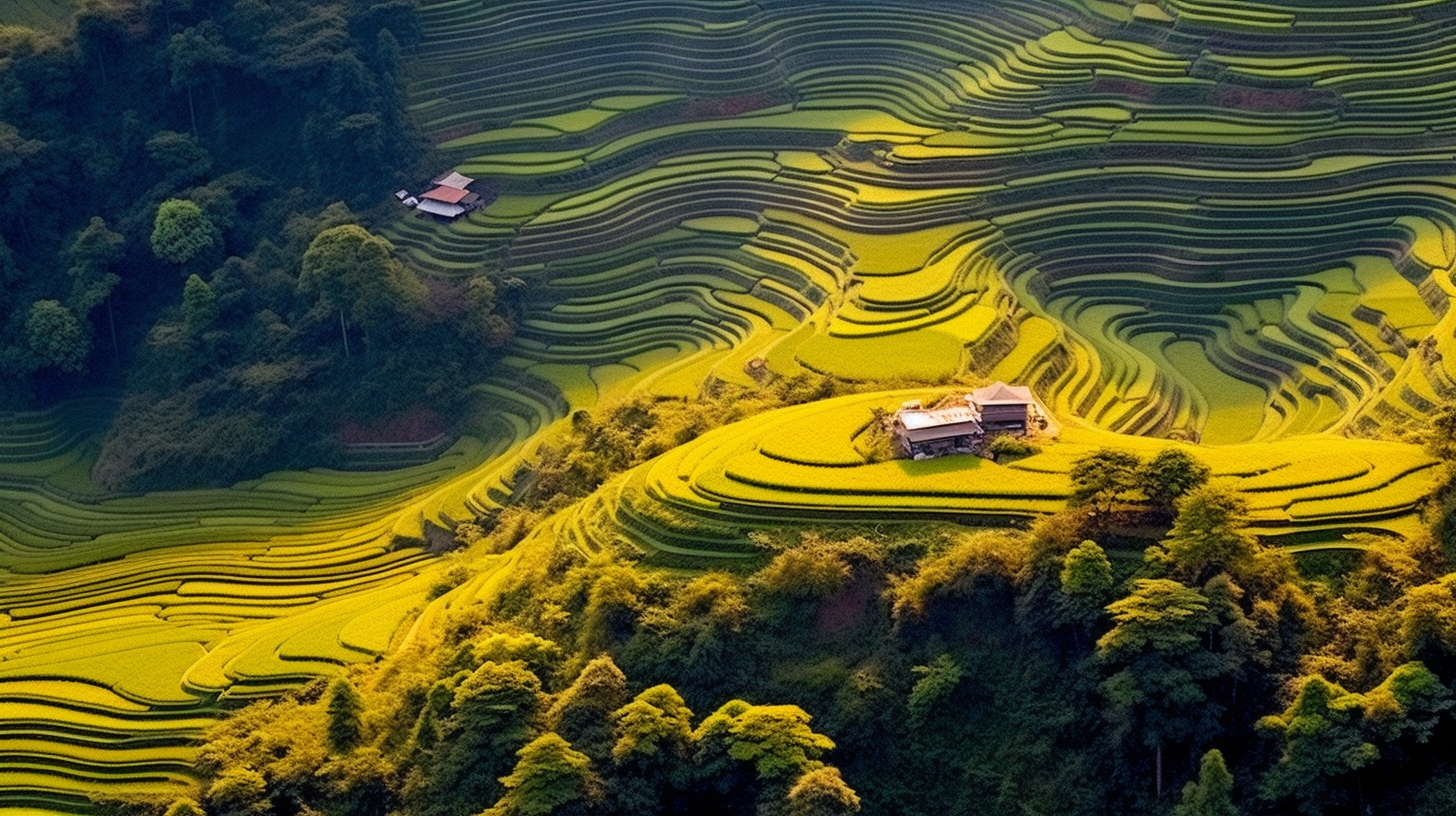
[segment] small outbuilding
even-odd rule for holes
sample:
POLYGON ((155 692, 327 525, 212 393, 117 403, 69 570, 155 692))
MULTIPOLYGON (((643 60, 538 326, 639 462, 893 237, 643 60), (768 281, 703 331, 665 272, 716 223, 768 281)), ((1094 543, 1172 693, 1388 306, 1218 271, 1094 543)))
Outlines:
POLYGON ((453 188, 463 190, 467 189, 476 179, 464 176, 456 171, 451 171, 432 180, 432 183, 437 186, 453 188))

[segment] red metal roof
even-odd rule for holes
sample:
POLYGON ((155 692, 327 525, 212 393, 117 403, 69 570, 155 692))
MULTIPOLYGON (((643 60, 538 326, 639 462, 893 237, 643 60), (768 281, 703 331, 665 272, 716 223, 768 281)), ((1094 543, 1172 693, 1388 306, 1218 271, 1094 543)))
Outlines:
POLYGON ((439 186, 423 194, 421 198, 437 201, 449 204, 456 204, 470 194, 467 190, 453 188, 449 187, 439 186))

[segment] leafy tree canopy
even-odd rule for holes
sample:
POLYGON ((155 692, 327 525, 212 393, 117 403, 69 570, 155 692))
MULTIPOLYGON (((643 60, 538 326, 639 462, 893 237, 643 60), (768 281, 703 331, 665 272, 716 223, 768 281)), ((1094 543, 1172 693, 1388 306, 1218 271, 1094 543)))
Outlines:
POLYGON ((788 793, 789 811, 790 816, 849 816, 861 810, 861 800, 857 793, 845 783, 838 769, 832 766, 827 766, 807 772, 798 779, 788 793))
POLYGON ((43 300, 32 304, 25 323, 25 329, 27 342, 40 367, 53 369, 66 373, 78 373, 85 370, 85 363, 90 351, 90 338, 86 330, 69 309, 56 300, 43 300))
POLYGON ((1215 749, 1207 752, 1202 759, 1197 780, 1188 783, 1183 790, 1181 802, 1174 810, 1172 816, 1241 816, 1232 799, 1233 779, 1227 768, 1222 752, 1215 749))
POLYGON ((169 199, 161 204, 155 217, 150 240, 153 253, 161 260, 178 265, 187 264, 219 245, 220 239, 216 228, 197 204, 187 200, 169 199))
POLYGON ((1165 543, 1166 548, 1178 575, 1192 582, 1200 582, 1220 571, 1227 571, 1237 576, 1250 565, 1256 552, 1257 542, 1247 530, 1247 504, 1238 494, 1225 486, 1207 485, 1195 489, 1177 502, 1178 514, 1165 543))
POLYGON ((1349 798, 1349 786, 1343 783, 1350 774, 1377 761, 1381 752, 1366 736, 1362 722, 1366 699, 1318 676, 1303 679, 1295 700, 1283 713, 1266 717, 1259 721, 1260 728, 1273 735, 1282 743, 1282 754, 1277 764, 1266 773, 1261 790, 1263 797, 1272 800, 1290 798, 1297 802, 1301 812, 1310 816, 1324 813, 1328 807, 1343 805, 1349 798))
POLYGON ((376 325, 386 317, 406 311, 423 296, 423 287, 393 255, 393 246, 386 240, 372 234, 357 224, 346 224, 323 230, 315 237, 304 254, 298 284, 299 293, 316 298, 321 306, 345 314, 351 322, 366 326, 376 325))
POLYGON ((181 310, 184 325, 189 333, 195 335, 212 327, 218 316, 218 308, 213 288, 195 274, 189 276, 184 285, 181 310))
POLYGON ((700 745, 700 751, 712 754, 721 751, 733 760, 750 763, 760 777, 772 779, 788 779, 819 767, 818 757, 835 746, 832 740, 809 729, 810 715, 796 705, 756 706, 734 699, 703 720, 693 736, 700 745))
POLYGON ((362 738, 361 714, 363 710, 363 703, 358 693, 350 682, 341 678, 330 687, 330 699, 327 710, 329 718, 328 731, 329 744, 337 751, 347 752, 358 746, 362 738))
POLYGON ((1086 505, 1103 512, 1113 509, 1117 502, 1142 498, 1136 493, 1140 485, 1140 470, 1143 464, 1141 459, 1134 454, 1110 448, 1104 448, 1075 460, 1069 473, 1072 484, 1072 503, 1086 505))
POLYGON ((593 757, 606 757, 613 748, 612 715, 629 701, 626 678, 610 656, 602 655, 589 662, 569 687, 559 695, 547 714, 548 726, 593 757))
POLYGON ((602 798, 602 782, 592 770, 590 758, 575 749, 557 733, 546 733, 526 745, 517 753, 519 760, 510 774, 500 780, 507 792, 494 807, 484 812, 481 816, 562 816, 587 813, 590 805, 602 798))
POLYGON ((1139 476, 1143 492, 1156 507, 1171 509, 1176 501, 1190 491, 1206 483, 1211 473, 1211 469, 1181 448, 1166 448, 1142 466, 1139 476))
POLYGON ((1111 564, 1104 550, 1093 541, 1085 540, 1065 555, 1060 575, 1061 604, 1067 615, 1073 620, 1089 620, 1099 615, 1111 598, 1115 583, 1111 564))

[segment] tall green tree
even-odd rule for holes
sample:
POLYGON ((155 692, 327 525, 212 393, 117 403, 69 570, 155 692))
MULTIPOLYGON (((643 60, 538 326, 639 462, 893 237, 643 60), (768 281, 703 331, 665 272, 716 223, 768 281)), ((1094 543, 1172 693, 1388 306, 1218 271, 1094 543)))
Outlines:
POLYGON ((1305 816, 1321 816, 1331 807, 1343 806, 1350 800, 1351 776, 1380 758, 1380 751, 1366 736, 1362 722, 1366 701, 1363 695, 1352 693, 1318 676, 1303 679, 1295 700, 1283 713, 1262 718, 1258 727, 1278 740, 1282 750, 1278 762, 1264 774, 1261 795, 1274 802, 1292 800, 1305 816))
POLYGON ((361 715, 364 709, 363 700, 350 682, 340 677, 331 687, 329 703, 327 708, 328 720, 328 741, 334 751, 346 753, 351 751, 360 744, 363 735, 361 715))
POLYGON ((450 716, 440 724, 439 745, 420 768, 423 781, 411 791, 412 807, 429 816, 465 816, 479 808, 479 803, 498 801, 504 792, 499 780, 511 770, 516 753, 537 735, 547 699, 542 692, 540 681, 521 661, 498 663, 489 661, 482 664, 454 690, 450 716))
POLYGON ((1456 663, 1456 573, 1436 581, 1411 588, 1402 597, 1398 615, 1398 639, 1403 659, 1410 661, 1419 661, 1439 672, 1448 672, 1456 663))
POLYGON ((467 282, 464 294, 466 310, 465 318, 460 325, 460 334, 490 347, 499 347, 508 341, 514 332, 510 322, 496 311, 499 301, 497 288, 492 280, 484 275, 475 275, 467 282))
POLYGON ((346 224, 323 230, 312 240, 303 256, 298 288, 300 294, 314 298, 319 308, 338 313, 345 349, 348 354, 347 322, 356 324, 367 330, 380 325, 385 319, 407 311, 424 296, 424 286, 393 256, 393 244, 355 224, 346 224))
POLYGON ((613 714, 615 742, 611 751, 615 771, 609 791, 613 809, 622 813, 651 813, 668 811, 667 802, 689 785, 693 744, 692 713, 676 690, 665 683, 647 689, 613 714))
POLYGON ((1085 626, 1093 622, 1102 615, 1106 606, 1111 600, 1115 584, 1111 564, 1104 551, 1095 541, 1085 540, 1066 554, 1060 574, 1060 595, 1056 598, 1064 619, 1075 624, 1085 626))
MULTIPOLYGON (((1267 629, 1277 625, 1268 608, 1261 609, 1256 618, 1251 618, 1244 610, 1245 591, 1226 573, 1219 573, 1204 584, 1201 590, 1208 602, 1209 612, 1217 622, 1216 628, 1210 632, 1207 640, 1209 650, 1217 656, 1220 675, 1234 684, 1260 667, 1268 667, 1272 657, 1268 650, 1267 632, 1257 624, 1261 620, 1267 629)), ((1230 693, 1228 697, 1235 697, 1236 693, 1230 693)))
POLYGON ((1205 637, 1217 622, 1203 594, 1167 578, 1136 580, 1132 594, 1107 606, 1115 625, 1097 643, 1097 657, 1109 673, 1100 687, 1107 702, 1107 715, 1125 737, 1133 737, 1155 753, 1155 791, 1160 798, 1163 790, 1163 756, 1166 745, 1206 739, 1216 730, 1219 711, 1201 683, 1218 675, 1222 662, 1203 648, 1205 637))
POLYGON ((662 684, 645 690, 614 714, 616 740, 611 753, 618 762, 641 757, 685 757, 692 741, 691 711, 677 692, 670 685, 662 684))
POLYGON ((1191 492, 1178 501, 1178 514, 1164 544, 1171 559, 1175 575, 1191 583, 1200 584, 1219 572, 1228 572, 1236 577, 1242 575, 1252 562, 1257 551, 1257 541, 1247 530, 1247 503, 1230 488, 1218 485, 1206 485, 1191 492))
POLYGON ((1240 816, 1240 812, 1232 800, 1233 778, 1228 769, 1221 751, 1214 749, 1203 755, 1197 780, 1189 782, 1183 789, 1182 800, 1174 810, 1172 816, 1240 816))
POLYGON ((218 316, 218 308, 215 294, 211 286, 195 274, 191 274, 184 284, 181 309, 184 325, 189 334, 196 336, 212 327, 218 316))
POLYGON ((72 281, 71 292, 66 304, 83 320, 99 305, 106 304, 108 333, 110 337, 113 354, 119 354, 111 296, 121 278, 111 270, 124 256, 124 236, 111 230, 101 217, 92 217, 87 226, 78 233, 67 247, 64 257, 71 265, 67 271, 72 281))
POLYGON ((1134 454, 1110 448, 1104 448, 1075 460, 1069 473, 1072 484, 1071 500, 1074 504, 1090 506, 1101 513, 1111 511, 1120 502, 1142 498, 1137 492, 1140 486, 1139 474, 1143 466, 1142 460, 1134 454))
POLYGON ((203 180, 214 167, 214 160, 208 150, 201 145, 195 134, 163 130, 151 136, 144 144, 145 153, 151 161, 165 176, 164 184, 177 188, 203 180))
POLYGON ((615 741, 613 733, 613 714, 630 700, 625 676, 609 655, 601 655, 588 663, 569 687, 562 692, 548 712, 547 726, 594 759, 603 760, 609 757, 615 741))
POLYGON ((71 265, 68 272, 73 281, 73 289, 69 304, 78 314, 85 314, 108 298, 120 279, 109 270, 124 256, 124 236, 111 230, 104 219, 93 216, 87 226, 74 237, 65 252, 65 258, 71 265))
POLYGON ((585 816, 602 798, 602 781, 592 770, 590 758, 575 749, 558 734, 553 732, 542 735, 526 745, 517 754, 519 759, 511 773, 500 780, 506 791, 495 806, 485 811, 481 816, 585 816))
POLYGON ((1142 491, 1155 508, 1166 511, 1173 509, 1176 501, 1189 492, 1205 484, 1211 473, 1210 468, 1185 451, 1179 448, 1165 448, 1141 467, 1138 473, 1142 491))
POLYGON ((947 704, 964 677, 966 671, 948 654, 941 654, 929 664, 914 667, 913 671, 919 678, 912 687, 907 702, 907 710, 910 724, 915 731, 921 731, 934 716, 939 708, 947 704))
POLYGON ((835 746, 828 737, 815 733, 809 726, 811 716, 796 705, 756 706, 737 699, 725 704, 702 722, 694 733, 694 739, 699 745, 700 760, 709 772, 726 760, 749 763, 760 779, 788 780, 821 766, 818 757, 835 746))
POLYGON ((225 44, 223 34, 216 22, 207 20, 194 27, 189 27, 173 35, 168 44, 167 53, 173 88, 184 88, 187 100, 189 120, 194 134, 198 132, 194 87, 217 82, 218 70, 238 62, 238 55, 225 44))
POLYGON ((789 816, 851 816, 861 810, 861 801, 856 792, 845 783, 838 768, 826 766, 808 772, 799 778, 790 789, 787 796, 789 816))
POLYGON ((1424 744, 1430 739, 1443 714, 1453 709, 1453 701, 1451 693, 1438 677, 1420 662, 1410 662, 1397 667, 1381 684, 1366 694, 1365 714, 1372 731, 1383 739, 1391 742, 1406 738, 1418 744, 1424 744))

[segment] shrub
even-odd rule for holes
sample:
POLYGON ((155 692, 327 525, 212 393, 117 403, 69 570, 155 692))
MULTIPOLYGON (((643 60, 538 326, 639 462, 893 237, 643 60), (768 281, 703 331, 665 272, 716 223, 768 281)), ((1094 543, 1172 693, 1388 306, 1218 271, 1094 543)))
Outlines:
POLYGON ((1041 449, 1039 445, 1028 439, 1006 434, 998 434, 991 439, 987 448, 994 459, 1025 457, 1039 453, 1041 449))

